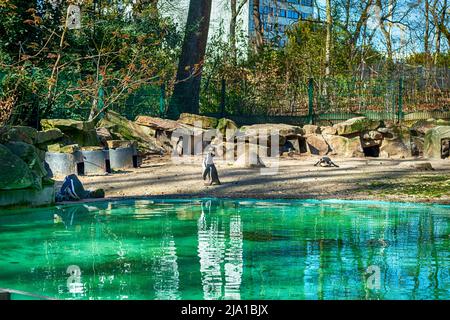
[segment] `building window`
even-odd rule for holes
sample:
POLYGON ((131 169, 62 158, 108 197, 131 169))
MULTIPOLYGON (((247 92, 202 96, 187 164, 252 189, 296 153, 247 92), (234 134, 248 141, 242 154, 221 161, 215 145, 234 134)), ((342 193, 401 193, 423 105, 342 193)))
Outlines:
POLYGON ((301 0, 301 5, 306 6, 313 6, 312 0, 301 0))
POLYGON ((302 13, 301 15, 301 19, 304 20, 308 19, 309 18, 309 14, 307 13, 302 13))
POLYGON ((299 13, 295 11, 289 10, 287 13, 287 17, 293 19, 298 19, 299 17, 299 13))
POLYGON ((280 9, 279 16, 282 17, 286 17, 286 10, 284 9, 280 9))

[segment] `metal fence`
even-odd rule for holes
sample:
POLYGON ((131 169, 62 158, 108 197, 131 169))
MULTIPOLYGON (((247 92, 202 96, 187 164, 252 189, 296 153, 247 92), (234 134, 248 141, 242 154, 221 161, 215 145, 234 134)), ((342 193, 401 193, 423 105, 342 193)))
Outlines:
MULTIPOLYGON (((240 124, 248 124, 262 122, 279 122, 300 124, 311 123, 336 122, 363 115, 376 120, 408 121, 432 118, 450 119, 450 69, 429 70, 425 69, 416 69, 415 71, 393 76, 389 78, 373 77, 345 79, 338 78, 320 79, 308 79, 294 83, 250 83, 244 80, 230 82, 223 79, 203 81, 203 85, 200 98, 201 106, 201 113, 218 117, 228 117, 240 124)), ((165 86, 144 86, 134 92, 123 102, 112 105, 110 109, 116 111, 130 119, 134 119, 138 115, 164 116, 169 98, 165 86)), ((78 105, 68 102, 71 97, 63 95, 52 107, 50 114, 42 114, 33 106, 29 116, 38 127, 39 117, 88 119, 90 109, 88 105, 78 105)), ((13 119, 22 118, 21 110, 18 110, 13 119)), ((62 81, 58 90, 64 90, 62 81)))
POLYGON ((218 116, 225 116, 235 119, 241 123, 248 123, 256 121, 269 122, 287 121, 299 123, 318 123, 326 121, 333 122, 342 121, 352 117, 364 115, 372 119, 381 120, 403 121, 436 118, 450 119, 450 71, 438 73, 414 73, 395 75, 389 78, 374 77, 363 79, 341 79, 337 78, 319 79, 309 79, 296 84, 282 85, 275 85, 271 88, 263 87, 260 92, 258 87, 251 88, 245 81, 231 83, 227 83, 223 80, 209 83, 209 88, 203 88, 201 100, 203 113, 218 116))

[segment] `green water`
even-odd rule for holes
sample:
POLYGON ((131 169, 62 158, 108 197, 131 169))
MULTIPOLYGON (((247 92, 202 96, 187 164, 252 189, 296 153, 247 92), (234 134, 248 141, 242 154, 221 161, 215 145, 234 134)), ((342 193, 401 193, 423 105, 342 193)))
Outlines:
POLYGON ((450 263, 450 206, 414 205, 375 202, 220 200, 197 199, 193 200, 148 200, 109 202, 84 205, 61 206, 56 208, 28 209, 0 212, 0 288, 9 288, 62 299, 450 299, 449 267, 450 263), (68 274, 68 269, 81 271, 77 273, 68 274))

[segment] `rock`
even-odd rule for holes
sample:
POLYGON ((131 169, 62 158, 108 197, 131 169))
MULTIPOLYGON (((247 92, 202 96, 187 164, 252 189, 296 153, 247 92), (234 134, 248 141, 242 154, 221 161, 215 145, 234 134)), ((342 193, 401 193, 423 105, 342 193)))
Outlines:
POLYGON ((382 142, 382 140, 374 140, 370 139, 366 140, 367 139, 362 139, 361 142, 363 148, 365 148, 377 146, 381 146, 382 142))
POLYGON ((305 134, 320 134, 321 132, 321 130, 319 126, 313 125, 311 125, 307 124, 309 125, 304 125, 303 128, 305 134))
POLYGON ((39 190, 42 188, 42 178, 46 176, 47 172, 44 166, 44 162, 40 158, 38 154, 37 150, 33 145, 22 142, 10 142, 5 145, 11 152, 25 162, 28 166, 34 178, 33 187, 39 190))
POLYGON ((67 153, 72 154, 76 152, 81 150, 80 146, 76 144, 72 144, 70 145, 62 146, 59 152, 62 153, 67 153))
POLYGON ((325 135, 336 135, 337 133, 337 129, 335 127, 331 126, 326 126, 328 127, 322 127, 321 129, 321 133, 325 135))
POLYGON ((206 129, 211 129, 216 128, 218 122, 216 118, 198 115, 196 114, 182 113, 179 118, 177 122, 192 126, 197 126, 206 129))
POLYGON ((305 134, 305 131, 301 128, 302 127, 285 124, 272 124, 268 123, 270 124, 256 124, 254 125, 241 127, 240 131, 245 133, 249 131, 259 132, 262 131, 279 133, 280 136, 287 137, 296 136, 305 134))
POLYGON ((136 141, 138 145, 138 151, 142 154, 160 154, 164 152, 164 150, 158 143, 155 137, 151 136, 142 129, 141 126, 129 120, 124 117, 113 111, 108 111, 103 119, 98 123, 98 127, 104 127, 108 129, 112 134, 116 140, 127 140, 136 141))
POLYGON ((361 141, 363 148, 373 147, 376 146, 380 146, 382 142, 383 136, 383 134, 378 131, 368 131, 370 132, 363 133, 361 137, 361 141))
POLYGON ((383 134, 387 134, 389 131, 389 129, 385 127, 380 127, 382 128, 378 128, 377 131, 383 134))
POLYGON ((309 149, 309 152, 314 155, 326 155, 329 151, 329 146, 322 135, 318 134, 308 134, 304 137, 306 137, 306 142, 309 149))
POLYGON ((282 151, 287 152, 295 152, 300 153, 302 152, 300 144, 300 138, 291 138, 287 140, 282 151))
POLYGON ((160 146, 162 146, 166 152, 170 153, 173 149, 173 144, 172 146, 170 135, 171 137, 171 132, 167 131, 158 131, 156 137, 157 140, 160 146))
POLYGON ((101 144, 97 136, 97 133, 95 129, 95 124, 91 121, 81 121, 69 119, 41 119, 41 125, 44 130, 57 129, 61 130, 61 131, 67 139, 69 143, 76 144, 80 146, 97 146, 101 144))
POLYGON ((229 119, 224 118, 220 118, 222 119, 219 119, 216 129, 220 131, 221 134, 226 138, 227 131, 232 135, 234 135, 238 129, 238 127, 234 121, 229 119))
POLYGON ((387 131, 388 132, 383 135, 384 139, 389 139, 394 140, 399 139, 405 142, 405 144, 409 143, 410 137, 410 129, 407 127, 402 125, 392 124, 394 125, 390 125, 387 127, 387 131))
POLYGON ((37 130, 31 127, 21 126, 16 126, 10 128, 7 133, 7 140, 10 141, 14 141, 23 142, 29 144, 33 144, 36 142, 37 130))
POLYGON ((46 130, 55 129, 55 128, 59 129, 64 133, 68 131, 76 130, 81 131, 86 131, 95 129, 95 123, 91 121, 83 121, 68 119, 42 119, 40 123, 43 129, 46 130))
POLYGON ((180 125, 177 121, 166 119, 159 118, 155 117, 145 116, 137 116, 136 121, 135 119, 136 124, 149 127, 155 130, 170 131, 172 131, 180 127, 180 125))
POLYGON ((136 142, 135 141, 121 140, 110 140, 106 142, 109 149, 124 148, 133 148, 137 146, 136 142))
POLYGON ((262 144, 261 141, 267 141, 267 146, 271 147, 272 135, 278 136, 279 140, 279 145, 280 147, 284 145, 288 139, 297 138, 304 134, 304 130, 298 126, 294 126, 286 124, 257 124, 255 125, 241 127, 239 131, 235 134, 238 136, 243 136, 247 140, 251 142, 253 141, 256 142, 258 138, 259 140, 258 144, 262 144))
POLYGON ((56 153, 60 152, 61 146, 59 143, 55 143, 57 144, 52 144, 47 146, 47 150, 48 152, 52 152, 56 153))
POLYGON ((411 156, 411 151, 403 141, 399 139, 384 139, 380 148, 380 154, 382 157, 395 158, 406 158, 411 156))
POLYGON ((33 185, 35 178, 32 173, 28 166, 24 161, 14 154, 6 147, 4 145, 0 145, 0 190, 7 190, 22 189, 27 188, 33 185))
POLYGON ((424 138, 422 137, 413 136, 412 138, 411 136, 411 154, 416 157, 423 156, 424 144, 424 138))
POLYGON ((152 137, 156 137, 156 130, 152 128, 145 126, 139 125, 139 126, 142 130, 143 132, 152 137))
POLYGON ((434 119, 430 119, 426 120, 419 120, 417 121, 412 125, 410 129, 412 134, 416 136, 421 136, 425 135, 428 130, 433 128, 437 126, 436 120, 434 119))
POLYGON ((85 146, 80 148, 82 152, 83 151, 100 151, 104 150, 103 147, 95 146, 85 146))
POLYGON ((450 126, 438 126, 427 131, 424 141, 424 145, 423 156, 427 158, 441 159, 442 155, 442 144, 443 140, 450 140, 450 126))
POLYGON ((98 137, 100 141, 104 141, 113 140, 113 138, 111 134, 107 128, 101 127, 100 128, 96 128, 97 137, 98 137))
POLYGON ((380 125, 380 121, 371 120, 365 117, 356 117, 340 123, 334 125, 337 131, 337 135, 349 135, 366 131, 373 130, 377 129, 380 125))
POLYGON ((377 131, 373 131, 373 130, 368 132, 364 134, 363 135, 363 139, 366 140, 382 140, 383 138, 383 134, 377 131))
POLYGON ((76 152, 81 150, 80 146, 76 144, 66 145, 66 146, 59 144, 61 143, 58 143, 50 145, 47 146, 47 150, 48 152, 59 153, 68 153, 72 154, 76 152))
POLYGON ((47 143, 61 139, 63 137, 63 133, 58 129, 48 129, 50 130, 42 131, 38 131, 36 137, 36 144, 42 144, 47 143))
POLYGON ((229 160, 234 160, 236 152, 235 151, 235 143, 231 142, 217 142, 213 140, 211 144, 214 148, 216 152, 216 157, 221 158, 229 160))
POLYGON ((344 157, 363 157, 364 155, 362 148, 360 137, 348 138, 342 136, 330 135, 323 135, 333 154, 335 154, 344 157))
POLYGON ((72 154, 77 151, 81 150, 81 149, 78 144, 67 145, 65 146, 58 143, 56 144, 49 145, 47 146, 47 150, 48 152, 59 153, 68 153, 72 154))
POLYGON ((450 126, 450 121, 448 120, 441 119, 437 119, 436 121, 436 125, 439 126, 450 126))
POLYGON ((265 167, 265 165, 257 153, 252 151, 248 151, 241 154, 238 158, 234 163, 235 168, 236 167, 247 168, 261 168, 265 167))
POLYGON ((427 171, 431 171, 435 170, 432 166, 430 162, 426 162, 422 163, 418 163, 414 164, 414 168, 418 170, 427 171))

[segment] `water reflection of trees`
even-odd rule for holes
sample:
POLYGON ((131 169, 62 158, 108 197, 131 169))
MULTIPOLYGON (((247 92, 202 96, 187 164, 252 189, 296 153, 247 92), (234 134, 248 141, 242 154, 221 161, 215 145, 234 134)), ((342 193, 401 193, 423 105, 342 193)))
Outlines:
POLYGON ((272 213, 261 209, 253 214, 251 219, 244 219, 243 223, 248 227, 249 223, 260 235, 265 232, 271 234, 252 241, 246 237, 245 263, 253 266, 250 279, 244 277, 244 281, 252 281, 251 286, 261 288, 250 293, 266 298, 321 299, 436 299, 445 297, 443 286, 448 280, 448 271, 449 259, 448 255, 449 239, 448 209, 441 209, 443 214, 436 214, 439 207, 411 207, 385 204, 371 207, 356 205, 323 204, 319 213, 316 206, 287 206, 272 213), (374 264, 380 268, 382 277, 380 290, 369 289, 366 284, 366 268, 374 264), (277 221, 268 225, 274 216, 278 217, 277 221), (279 240, 263 242, 264 238, 279 240), (282 239, 283 234, 288 235, 290 239, 282 239))
POLYGON ((101 299, 134 298, 178 299, 191 297, 199 292, 207 299, 424 299, 448 299, 450 230, 448 208, 428 206, 367 205, 292 203, 221 201, 215 200, 198 203, 158 202, 130 202, 113 204, 97 210, 73 209, 69 207, 64 211, 52 210, 51 215, 38 210, 13 218, 0 216, 0 243, 6 254, 0 260, 0 282, 25 284, 22 288, 61 298, 97 298, 101 299), (86 291, 76 296, 69 295, 64 287, 67 279, 66 268, 72 264, 80 265, 86 291), (380 266, 382 279, 380 290, 369 289, 366 284, 365 269, 371 265, 380 266), (8 265, 12 260, 23 261, 29 259, 33 264, 32 270, 19 265, 8 265), (59 214, 61 218, 52 222, 53 214, 59 214))

